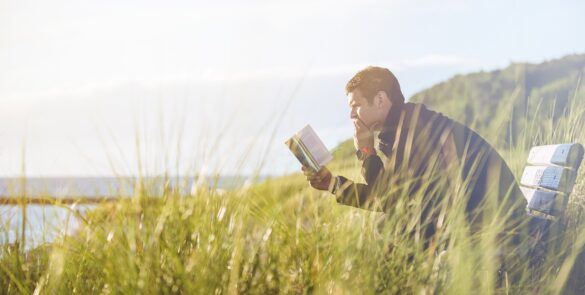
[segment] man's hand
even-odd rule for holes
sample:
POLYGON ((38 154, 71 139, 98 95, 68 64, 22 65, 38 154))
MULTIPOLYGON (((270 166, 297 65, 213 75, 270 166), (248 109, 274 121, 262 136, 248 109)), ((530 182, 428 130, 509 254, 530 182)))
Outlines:
POLYGON ((358 119, 354 121, 355 132, 354 133, 354 145, 357 151, 365 147, 372 149, 374 148, 374 133, 360 120, 358 119))
POLYGON ((307 179, 310 183, 313 188, 326 191, 328 190, 330 182, 332 181, 332 175, 330 171, 326 167, 322 167, 320 171, 316 173, 311 169, 304 166, 302 166, 302 170, 307 179))

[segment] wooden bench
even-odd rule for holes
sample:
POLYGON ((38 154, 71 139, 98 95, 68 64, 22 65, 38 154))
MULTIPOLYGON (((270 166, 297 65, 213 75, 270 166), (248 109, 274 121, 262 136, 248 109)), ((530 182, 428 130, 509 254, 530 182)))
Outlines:
POLYGON ((528 225, 531 238, 531 245, 528 250, 529 263, 533 280, 537 281, 542 277, 543 266, 547 257, 554 257, 546 253, 555 253, 560 249, 565 222, 558 220, 563 219, 566 208, 577 177, 579 167, 583 159, 584 149, 582 145, 578 143, 563 144, 536 146, 531 149, 520 182, 520 187, 527 201, 526 209, 529 216, 528 225))
POLYGON ((568 200, 576 180, 577 175, 584 153, 584 149, 582 145, 578 143, 563 144, 536 146, 531 149, 528 157, 527 164, 521 177, 520 186, 523 193, 527 201, 527 211, 529 215, 549 220, 555 220, 563 215, 567 206, 568 200))

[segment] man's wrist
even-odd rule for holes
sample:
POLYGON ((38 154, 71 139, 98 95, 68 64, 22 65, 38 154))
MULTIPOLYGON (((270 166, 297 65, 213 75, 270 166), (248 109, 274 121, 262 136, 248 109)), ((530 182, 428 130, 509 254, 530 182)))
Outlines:
POLYGON ((375 155, 376 153, 375 149, 371 147, 361 147, 356 151, 356 155, 359 160, 362 161, 366 159, 367 157, 371 155, 375 155))
POLYGON ((333 175, 330 180, 329 185, 327 190, 331 193, 335 195, 336 191, 337 191, 338 181, 337 177, 333 177, 333 175))

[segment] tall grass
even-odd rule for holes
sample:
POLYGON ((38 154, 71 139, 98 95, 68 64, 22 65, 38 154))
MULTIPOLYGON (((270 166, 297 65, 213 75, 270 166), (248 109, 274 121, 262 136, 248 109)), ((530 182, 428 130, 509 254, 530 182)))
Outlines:
MULTIPOLYGON (((425 201, 423 194, 411 196, 400 195, 400 187, 393 188, 394 195, 393 206, 384 213, 338 205, 330 194, 313 190, 299 173, 268 180, 250 187, 221 192, 215 188, 186 195, 178 189, 167 188, 156 195, 149 194, 147 189, 136 190, 134 198, 100 205, 85 215, 75 234, 61 236, 52 242, 27 251, 18 246, 6 244, 0 247, 0 286, 4 293, 43 294, 92 294, 96 293, 147 294, 173 293, 196 294, 303 294, 442 293, 459 294, 480 293, 521 293, 530 292, 555 294, 572 291, 578 294, 583 286, 580 280, 585 231, 583 224, 583 196, 585 192, 583 172, 580 172, 565 218, 559 221, 565 230, 555 251, 546 252, 537 273, 525 263, 530 240, 516 247, 521 249, 505 248, 497 235, 509 229, 501 204, 487 202, 483 219, 478 228, 473 228, 468 221, 457 191, 435 208, 444 225, 437 231, 429 246, 419 237, 425 222, 419 217, 425 201), (510 269, 501 272, 500 259, 516 263, 510 269)), ((530 146, 549 143, 574 142, 585 143, 585 101, 575 96, 563 118, 544 129, 538 124, 529 121, 518 146, 498 148, 518 177, 530 146)), ((333 173, 359 179, 359 164, 354 159, 351 144, 347 141, 335 150, 335 160, 329 167, 333 173)))

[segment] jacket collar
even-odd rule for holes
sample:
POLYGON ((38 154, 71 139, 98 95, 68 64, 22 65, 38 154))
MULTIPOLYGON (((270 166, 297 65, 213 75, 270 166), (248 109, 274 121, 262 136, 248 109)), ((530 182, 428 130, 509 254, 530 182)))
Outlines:
POLYGON ((383 127, 378 136, 380 140, 379 145, 380 150, 387 154, 391 151, 395 138, 396 132, 399 122, 402 110, 405 109, 405 103, 398 105, 393 105, 385 119, 383 127))

